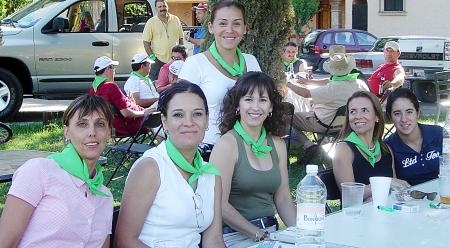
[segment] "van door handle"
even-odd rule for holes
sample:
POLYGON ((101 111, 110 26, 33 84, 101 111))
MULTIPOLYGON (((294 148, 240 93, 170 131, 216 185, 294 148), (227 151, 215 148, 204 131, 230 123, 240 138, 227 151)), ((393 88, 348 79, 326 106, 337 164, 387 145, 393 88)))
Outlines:
POLYGON ((94 41, 93 43, 92 41, 92 46, 109 46, 109 42, 103 41, 94 41))

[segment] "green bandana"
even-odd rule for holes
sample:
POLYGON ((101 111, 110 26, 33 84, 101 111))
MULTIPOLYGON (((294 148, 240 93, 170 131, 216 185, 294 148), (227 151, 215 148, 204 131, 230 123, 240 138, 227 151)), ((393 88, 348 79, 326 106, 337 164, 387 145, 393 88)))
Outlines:
POLYGON ((216 175, 217 176, 222 176, 214 164, 209 162, 203 166, 203 160, 198 150, 194 157, 193 165, 190 164, 183 156, 175 146, 170 139, 169 136, 165 142, 166 149, 168 154, 170 158, 174 163, 174 164, 180 168, 184 171, 193 174, 188 180, 188 184, 194 189, 194 183, 199 177, 203 173, 216 175))
POLYGON ((109 81, 109 79, 104 77, 98 76, 96 76, 92 84, 92 86, 94 90, 95 93, 97 90, 97 89, 101 83, 109 81))
POLYGON ((285 70, 290 71, 292 71, 293 73, 294 69, 293 66, 295 62, 297 62, 299 59, 297 57, 293 57, 295 58, 290 62, 284 61, 283 59, 283 63, 285 67, 285 70))
POLYGON ((89 175, 89 171, 86 162, 82 160, 72 144, 68 143, 66 147, 62 152, 49 155, 47 158, 55 160, 60 167, 71 175, 80 179, 84 181, 88 186, 92 193, 101 196, 108 197, 108 195, 102 192, 98 188, 103 184, 104 176, 103 178, 102 168, 100 164, 96 163, 96 173, 95 177, 91 179, 89 175))
POLYGON ((156 61, 156 55, 154 53, 150 53, 152 54, 149 54, 149 59, 155 61, 156 61))
POLYGON ((151 85, 152 85, 151 81, 148 75, 146 76, 144 76, 139 73, 135 71, 131 72, 131 75, 133 75, 144 81, 147 86, 151 89, 152 89, 151 85))
POLYGON ((345 139, 345 141, 348 141, 355 144, 358 147, 368 156, 369 163, 370 163, 373 168, 374 166, 377 158, 380 153, 380 145, 378 141, 375 142, 375 150, 372 152, 368 149, 359 137, 355 132, 351 132, 345 139))
POLYGON ((352 73, 354 74, 349 74, 341 76, 332 76, 331 80, 334 81, 344 81, 350 79, 356 79, 359 75, 359 73, 352 73))
POLYGON ((254 153, 256 157, 261 158, 265 158, 267 155, 272 149, 273 148, 267 145, 262 145, 262 144, 266 138, 266 131, 264 127, 262 127, 261 132, 261 134, 259 138, 256 142, 248 135, 242 127, 238 120, 236 122, 233 127, 233 128, 243 139, 248 145, 251 145, 252 151, 254 153))
POLYGON ((230 66, 222 57, 218 52, 215 41, 214 41, 209 48, 209 50, 211 54, 218 63, 219 63, 221 67, 227 71, 230 75, 234 77, 242 75, 244 73, 245 61, 245 60, 240 49, 238 48, 237 47, 236 51, 239 61, 239 66, 234 60, 233 66, 230 66))

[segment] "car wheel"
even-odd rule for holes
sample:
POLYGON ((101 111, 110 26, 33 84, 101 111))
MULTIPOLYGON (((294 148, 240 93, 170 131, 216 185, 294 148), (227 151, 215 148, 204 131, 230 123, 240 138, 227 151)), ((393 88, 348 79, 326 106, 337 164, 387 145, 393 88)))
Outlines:
POLYGON ((424 102, 431 103, 436 101, 436 95, 435 88, 433 83, 429 81, 421 81, 419 82, 415 81, 411 81, 410 84, 411 84, 413 93, 416 95, 419 101, 424 102))
POLYGON ((18 112, 22 104, 23 98, 23 90, 21 85, 19 81, 16 76, 7 70, 0 68, 0 119, 5 119, 12 116, 18 112))

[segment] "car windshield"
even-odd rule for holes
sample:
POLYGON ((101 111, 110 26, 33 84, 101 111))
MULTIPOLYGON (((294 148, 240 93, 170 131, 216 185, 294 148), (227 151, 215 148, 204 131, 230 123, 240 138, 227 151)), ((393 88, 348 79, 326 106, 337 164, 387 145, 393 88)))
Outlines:
POLYGON ((375 42, 373 46, 370 50, 372 52, 383 52, 384 47, 386 43, 386 42, 391 41, 398 41, 398 38, 390 37, 388 38, 380 38, 375 42))
POLYGON ((14 13, 1 21, 1 24, 9 24, 23 28, 27 28, 32 26, 49 12, 49 10, 53 8, 54 5, 64 1, 65 0, 38 0, 29 5, 22 9, 14 13))

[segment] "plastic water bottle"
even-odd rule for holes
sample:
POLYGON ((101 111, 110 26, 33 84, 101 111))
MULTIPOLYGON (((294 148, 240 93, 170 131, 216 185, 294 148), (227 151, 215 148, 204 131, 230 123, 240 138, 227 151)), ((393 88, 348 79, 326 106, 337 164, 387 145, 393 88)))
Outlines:
POLYGON ((449 119, 447 119, 443 128, 443 151, 442 149, 443 154, 442 155, 446 156, 450 156, 450 115, 448 115, 449 117, 449 119))
POLYGON ((318 165, 307 165, 306 170, 307 174, 297 186, 297 220, 296 225, 297 231, 295 247, 320 247, 324 248, 325 246, 324 230, 325 206, 327 195, 326 187, 319 177, 317 175, 318 169, 318 165))

